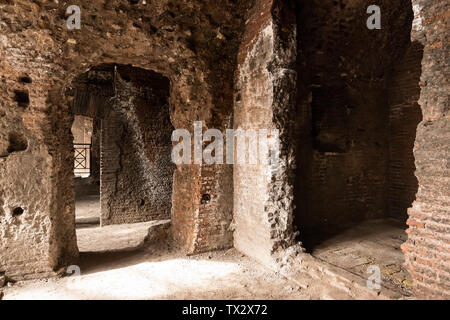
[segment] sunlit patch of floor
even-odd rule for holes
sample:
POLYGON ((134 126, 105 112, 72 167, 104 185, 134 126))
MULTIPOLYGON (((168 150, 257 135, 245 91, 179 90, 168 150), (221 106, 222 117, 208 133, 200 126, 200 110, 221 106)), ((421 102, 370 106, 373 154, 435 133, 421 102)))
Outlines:
POLYGON ((6 290, 5 299, 312 299, 310 295, 284 278, 265 268, 239 253, 233 249, 226 251, 210 253, 192 257, 187 257, 179 253, 166 251, 156 252, 115 253, 103 254, 93 253, 81 258, 81 276, 20 283, 6 290))
POLYGON ((137 249, 143 245, 150 233, 155 232, 156 229, 169 224, 170 220, 156 220, 156 221, 128 224, 113 225, 101 227, 81 228, 77 228, 77 239, 78 247, 80 252, 101 252, 124 251, 129 251, 137 249))

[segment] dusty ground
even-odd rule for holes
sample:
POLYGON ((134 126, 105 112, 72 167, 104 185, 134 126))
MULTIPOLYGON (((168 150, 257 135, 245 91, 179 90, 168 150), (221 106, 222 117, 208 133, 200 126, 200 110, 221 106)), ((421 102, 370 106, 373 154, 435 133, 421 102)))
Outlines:
POLYGON ((135 248, 140 247, 152 228, 155 228, 155 223, 141 223, 132 225, 124 225, 100 228, 84 228, 76 230, 81 254, 80 264, 81 276, 17 283, 6 289, 4 299, 228 299, 311 299, 311 295, 282 277, 251 260, 233 249, 188 257, 170 247, 164 242, 140 250, 135 248))
POLYGON ((75 208, 76 222, 78 225, 83 224, 99 224, 100 220, 100 198, 99 194, 80 194, 82 195, 77 195, 75 208))
POLYGON ((167 248, 159 252, 101 253, 83 254, 80 262, 81 276, 75 277, 18 283, 11 287, 6 289, 4 299, 141 299, 298 299, 312 299, 310 295, 299 288, 294 287, 289 281, 243 256, 234 249, 191 257, 175 252, 171 252, 167 248))
POLYGON ((166 221, 102 227, 97 226, 100 213, 99 196, 94 190, 85 189, 77 193, 76 212, 78 245, 81 253, 79 265, 81 276, 70 276, 45 280, 18 282, 4 289, 5 299, 151 299, 312 299, 311 295, 283 277, 260 265, 233 249, 188 257, 172 248, 165 242, 142 249, 144 243, 155 226, 165 224, 166 221))
MULTIPOLYGON (((5 289, 4 299, 209 299, 350 299, 357 298, 354 293, 341 290, 329 282, 334 278, 310 278, 308 274, 298 274, 295 282, 257 263, 233 249, 188 257, 172 248, 167 242, 158 240, 163 236, 169 221, 153 222, 113 226, 80 228, 76 230, 81 254, 79 265, 81 276, 75 276, 17 283, 5 289)), ((410 289, 408 283, 410 277, 402 267, 403 257, 398 248, 403 240, 403 230, 383 221, 372 221, 355 227, 336 237, 330 239, 315 248, 313 256, 363 279, 367 278, 366 270, 368 265, 379 265, 382 271, 383 285, 397 291, 410 289)), ((319 264, 320 268, 327 268, 319 264)))
POLYGON ((77 229, 77 239, 78 247, 80 252, 118 252, 132 251, 143 246, 149 234, 150 234, 157 228, 164 225, 167 229, 170 220, 159 220, 148 222, 131 224, 111 225, 102 227, 80 228, 77 229))

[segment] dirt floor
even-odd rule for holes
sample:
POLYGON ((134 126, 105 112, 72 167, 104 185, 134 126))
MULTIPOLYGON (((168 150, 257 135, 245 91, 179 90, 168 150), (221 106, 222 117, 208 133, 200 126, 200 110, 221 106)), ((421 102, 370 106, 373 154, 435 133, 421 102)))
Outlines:
POLYGON ((310 299, 314 297, 285 278, 260 265, 233 249, 188 257, 172 248, 164 241, 143 248, 143 244, 156 229, 168 224, 165 220, 157 223, 143 223, 97 228, 77 228, 78 241, 81 253, 79 266, 82 276, 70 276, 45 280, 18 282, 6 288, 4 292, 4 299, 142 299, 310 299))
POLYGON ((191 257, 166 249, 158 252, 98 253, 92 253, 82 254, 80 264, 81 276, 17 283, 5 290, 4 300, 27 299, 143 299, 223 299, 227 300, 238 299, 314 299, 308 292, 294 286, 286 279, 265 268, 239 253, 234 249, 191 257))
MULTIPOLYGON (((77 233, 80 255, 79 265, 74 268, 80 270, 81 276, 69 276, 44 280, 20 282, 10 285, 4 289, 4 300, 27 299, 80 299, 84 300, 97 299, 222 299, 226 300, 241 299, 281 300, 290 299, 306 300, 313 299, 352 299, 356 296, 348 291, 339 290, 329 280, 309 278, 307 274, 299 274, 294 281, 261 265, 233 249, 192 256, 187 256, 173 248, 165 241, 169 221, 156 221, 152 222, 102 227, 95 226, 78 228, 77 233)), ((369 265, 378 265, 382 272, 383 285, 397 291, 401 290, 403 294, 408 293, 410 277, 403 268, 403 256, 399 248, 404 239, 404 230, 384 221, 372 221, 357 226, 317 246, 313 252, 314 257, 363 279, 367 278, 366 272, 369 265)), ((317 265, 318 270, 323 269, 325 273, 329 273, 323 265, 317 265)))
POLYGON ((87 179, 82 179, 78 178, 75 192, 76 196, 75 207, 76 224, 79 226, 94 225, 98 225, 100 222, 100 196, 99 187, 91 183, 86 182, 87 179))
POLYGON ((83 253, 86 252, 118 252, 133 251, 144 246, 147 238, 153 234, 155 230, 162 227, 166 229, 169 227, 170 220, 158 220, 149 222, 130 224, 112 225, 101 227, 97 226, 86 228, 77 228, 77 240, 79 251, 83 253))
POLYGON ((100 195, 83 195, 77 197, 76 202, 75 210, 76 220, 77 225, 90 224, 100 224, 100 195))

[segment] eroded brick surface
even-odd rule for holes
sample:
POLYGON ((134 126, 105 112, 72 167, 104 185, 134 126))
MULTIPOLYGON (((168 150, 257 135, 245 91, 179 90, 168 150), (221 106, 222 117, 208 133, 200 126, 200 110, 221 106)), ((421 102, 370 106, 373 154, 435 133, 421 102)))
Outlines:
MULTIPOLYGON (((171 123, 176 128, 192 128, 193 120, 202 120, 215 128, 231 116, 234 60, 245 9, 248 5, 245 1, 234 4, 226 2, 206 1, 173 2, 161 1, 145 4, 134 4, 127 1, 96 1, 80 5, 82 12, 82 30, 69 31, 66 27, 65 4, 45 1, 18 1, 2 3, 0 12, 1 44, 0 81, 1 93, 0 168, 2 183, 0 187, 1 219, 0 269, 13 278, 37 277, 51 273, 60 267, 76 261, 78 255, 74 225, 73 156, 70 129, 73 118, 66 93, 73 79, 96 66, 107 63, 131 65, 163 74, 171 81, 170 99, 171 123), (14 135, 14 140, 28 143, 15 143, 20 148, 10 149, 10 135, 14 135), (18 207, 24 211, 19 217, 10 213, 18 207), (20 81, 25 77, 31 81, 20 81)), ((210 183, 191 170, 185 171, 180 167, 175 180, 175 190, 172 208, 172 223, 174 238, 189 252, 194 252, 200 237, 194 229, 201 224, 200 187, 194 194, 192 186, 210 183)), ((231 221, 231 210, 225 206, 223 214, 219 205, 215 208, 222 219, 203 220, 202 227, 223 230, 224 221, 231 221)), ((224 246, 222 239, 216 245, 211 237, 207 249, 224 246)), ((231 171, 222 171, 221 178, 231 180, 231 171)), ((215 184, 214 192, 221 193, 222 184, 215 184)))
POLYGON ((302 251, 313 248, 314 241, 359 222, 374 218, 396 218, 407 228, 408 240, 402 247, 408 269, 414 281, 414 294, 421 298, 450 298, 449 230, 450 194, 450 127, 448 96, 448 38, 449 4, 441 0, 361 1, 274 1, 270 0, 238 1, 150 1, 146 4, 120 0, 82 4, 82 31, 69 31, 65 26, 65 4, 55 2, 17 0, 0 3, 0 273, 11 279, 43 278, 78 260, 74 217, 73 138, 70 132, 74 114, 90 116, 101 122, 101 158, 102 224, 113 224, 171 218, 170 238, 189 255, 233 246, 264 264, 282 266, 290 256, 296 256, 305 271, 311 261, 311 277, 328 273, 302 251), (203 129, 278 129, 280 134, 278 168, 265 165, 217 165, 195 164, 172 165, 168 159, 172 127, 193 131, 193 121, 203 121, 203 129), (89 71, 104 65, 125 67, 105 85, 89 90, 89 71), (374 2, 382 7, 382 30, 366 29, 366 7, 374 2), (161 77, 156 83, 138 76, 150 70, 161 77))
POLYGON ((416 14, 412 36, 413 40, 420 41, 424 46, 424 54, 422 62, 421 91, 419 102, 422 110, 423 120, 418 127, 414 150, 417 177, 419 186, 418 192, 412 208, 408 210, 409 218, 408 241, 402 247, 406 257, 406 263, 414 279, 414 289, 417 296, 428 298, 450 298, 449 280, 450 276, 449 220, 450 204, 449 156, 450 126, 448 93, 449 89, 448 79, 449 69, 448 53, 449 49, 448 37, 450 8, 449 4, 441 1, 413 1, 413 6, 416 14))

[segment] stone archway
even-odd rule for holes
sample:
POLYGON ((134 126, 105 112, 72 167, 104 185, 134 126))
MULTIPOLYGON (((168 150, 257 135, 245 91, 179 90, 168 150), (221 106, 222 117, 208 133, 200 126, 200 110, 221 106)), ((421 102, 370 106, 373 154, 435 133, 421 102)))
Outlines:
POLYGON ((99 223, 103 226, 113 224, 135 223, 147 221, 170 219, 171 211, 173 170, 175 166, 171 162, 171 136, 173 129, 170 119, 169 101, 170 83, 168 79, 157 73, 128 66, 109 64, 97 66, 74 80, 73 84, 76 88, 73 93, 72 111, 76 114, 92 115, 99 122, 100 148, 100 186, 101 218, 99 223))
MULTIPOLYGON (((423 250, 433 243, 443 249, 444 235, 437 230, 443 230, 442 208, 432 204, 435 199, 446 208, 448 197, 442 196, 431 184, 431 172, 442 174, 445 170, 439 163, 444 164, 447 147, 438 147, 448 135, 445 104, 448 100, 443 93, 424 85, 424 78, 438 84, 440 74, 433 76, 430 66, 435 64, 446 70, 441 60, 443 32, 430 38, 432 28, 445 30, 445 6, 417 1, 392 4, 381 0, 383 16, 386 28, 402 30, 401 38, 393 31, 383 40, 382 32, 369 34, 365 24, 368 1, 355 1, 347 3, 311 1, 290 3, 307 6, 315 3, 324 8, 318 10, 325 20, 342 13, 343 8, 354 16, 341 23, 317 23, 330 30, 322 36, 313 36, 305 27, 313 27, 314 13, 295 18, 287 12, 295 13, 297 9, 283 10, 288 4, 275 1, 261 1, 251 13, 239 54, 238 77, 235 107, 235 126, 257 128, 262 125, 274 126, 287 135, 281 140, 280 175, 269 175, 269 168, 236 168, 234 173, 235 201, 235 247, 265 264, 283 266, 285 257, 302 250, 293 240, 294 204, 298 215, 307 212, 307 206, 298 199, 310 192, 303 176, 297 173, 309 163, 290 142, 295 141, 304 154, 312 145, 311 139, 298 139, 299 135, 307 136, 312 129, 308 120, 311 116, 312 91, 324 90, 319 79, 335 68, 349 63, 350 69, 366 70, 375 76, 361 77, 364 83, 378 77, 393 80, 388 85, 392 87, 386 101, 376 101, 375 94, 369 101, 391 107, 391 119, 396 120, 399 104, 409 123, 399 120, 391 126, 391 146, 390 155, 397 163, 386 168, 392 174, 399 173, 403 182, 393 177, 387 190, 398 190, 403 194, 396 198, 390 197, 389 215, 401 213, 404 225, 406 221, 406 208, 410 206, 406 244, 402 245, 406 260, 406 265, 414 281, 414 291, 424 296, 438 296, 439 279, 448 277, 448 264, 442 262, 445 255, 423 250), (372 40, 361 56, 340 61, 345 54, 334 53, 329 56, 337 61, 326 68, 327 45, 335 43, 338 50, 346 50, 342 43, 353 37, 364 37, 359 44, 372 40), (323 48, 316 48, 315 56, 306 56, 308 35, 320 42, 326 37, 323 48), (353 32, 344 31, 354 23, 361 25, 361 30, 353 32), (309 74, 307 69, 316 63, 324 68, 309 74), (440 160, 429 160, 425 154, 427 149, 440 160), (290 118, 298 119, 297 128, 291 126, 290 118), (418 102, 422 109, 422 121, 417 102, 419 91, 421 97, 418 102), (310 84, 304 82, 309 75, 314 80, 310 84), (411 91, 402 102, 402 92, 411 91), (376 44, 388 38, 392 39, 383 45, 376 44), (357 69, 358 59, 362 59, 362 67, 357 69), (386 68, 379 68, 382 59, 386 64, 386 68), (295 19, 298 25, 309 23, 296 30, 295 19), (413 157, 417 170, 413 172, 413 157), (411 151, 415 139, 414 156, 411 151), (293 179, 296 175, 298 179, 296 184, 293 179), (379 54, 370 56, 378 50, 379 54), (370 62, 371 57, 377 61, 370 62)), ((348 146, 345 139, 335 138, 322 129, 322 136, 318 136, 315 146, 323 154, 342 154, 348 146)), ((342 72, 326 80, 337 83, 350 76, 350 72, 342 72)), ((301 240, 310 220, 318 217, 312 216, 304 219, 299 226, 301 240)), ((308 268, 304 261, 310 261, 313 269, 314 263, 301 254, 302 267, 308 268)), ((319 193, 314 205, 326 205, 319 193)), ((330 210, 331 226, 339 224, 330 210)), ((447 191, 449 186, 443 179, 439 185, 447 191)), ((354 106, 350 101, 344 101, 351 113, 354 106)), ((383 200, 385 189, 381 186, 379 193, 383 200)), ((353 92, 369 93, 360 87, 353 92)), ((376 193, 372 192, 363 197, 372 198, 376 193)), ((379 211, 387 213, 382 202, 379 211)), ((324 92, 324 101, 332 94, 324 92)), ((387 88, 380 84, 380 92, 387 88)), ((363 187, 355 192, 365 192, 363 187)), ((334 127, 331 121, 327 128, 334 127)), ((381 176, 385 176, 381 167, 381 176)), ((350 180, 343 184, 355 182, 350 180)))
MULTIPOLYGON (((216 30, 209 25, 217 23, 204 11, 217 11, 217 6, 182 4, 168 8, 161 4, 154 7, 124 3, 128 13, 99 1, 82 8, 82 31, 65 29, 65 5, 23 3, 15 7, 7 5, 10 19, 19 22, 21 10, 29 10, 30 26, 18 32, 7 31, 1 49, 4 54, 0 66, 4 76, 2 84, 2 101, 8 109, 3 119, 11 124, 11 138, 2 136, 1 146, 8 150, 9 140, 16 146, 1 161, 0 170, 6 179, 0 188, 2 227, 0 270, 13 280, 44 277, 53 274, 69 264, 76 262, 78 254, 75 239, 72 174, 73 157, 69 130, 73 119, 64 94, 73 79, 94 66, 106 63, 128 64, 163 74, 172 82, 170 95, 171 119, 175 128, 191 129, 193 120, 202 120, 206 127, 224 128, 230 125, 231 118, 232 74, 234 69, 233 52, 238 40, 239 27, 243 21, 228 10, 220 10, 223 14, 212 16, 219 21, 229 21, 232 27, 219 33, 213 32, 204 34, 204 30, 216 30), (200 17, 200 21, 183 21, 186 14, 200 17), (13 50, 18 44, 21 48, 21 54, 13 50), (212 42, 218 50, 209 50, 212 42), (104 23, 98 23, 99 12, 104 23), (225 37, 235 40, 224 42, 225 37)), ((232 234, 228 227, 231 221, 232 207, 226 199, 232 198, 231 169, 211 166, 186 165, 177 167, 174 177, 172 236, 177 245, 189 254, 230 247, 232 234), (210 201, 201 203, 202 194, 210 194, 210 201)), ((232 7, 224 3, 219 6, 232 7)))
MULTIPOLYGON (((174 242, 175 246, 181 247, 187 253, 193 253, 230 246, 230 240, 231 233, 226 229, 221 229, 224 234, 216 233, 215 223, 222 225, 223 221, 201 213, 212 204, 201 203, 201 195, 207 192, 211 194, 215 188, 218 193, 217 198, 221 199, 223 185, 218 184, 210 177, 216 175, 229 176, 231 171, 223 171, 220 167, 206 169, 203 165, 180 165, 175 171, 173 179, 173 191, 169 199, 172 203, 171 217, 172 219, 170 235, 174 242), (205 232, 215 236, 215 241, 208 241, 204 237, 205 232), (202 223, 205 219, 211 221, 211 231, 209 226, 202 223)), ((66 155, 60 158, 66 159, 58 170, 62 179, 56 182, 58 184, 56 188, 60 193, 58 199, 60 204, 65 203, 65 208, 69 208, 66 217, 59 215, 54 227, 54 244, 58 248, 53 254, 56 266, 64 266, 76 260, 76 250, 71 249, 74 238, 69 236, 72 232, 73 224, 61 223, 62 219, 72 221, 73 207, 71 193, 62 191, 72 188, 66 174, 60 174, 69 168, 69 154, 62 150, 62 146, 68 143, 65 138, 63 142, 59 134, 68 130, 67 126, 59 129, 57 138, 58 151, 66 155)), ((187 113, 177 112, 180 108, 172 105, 170 117, 173 124, 183 128, 188 128, 193 121, 189 119, 187 113)), ((129 220, 124 220, 118 216, 112 220, 111 211, 106 212, 106 208, 111 206, 104 201, 102 196, 102 224, 115 223, 122 221, 132 222, 129 220)), ((222 215, 229 224, 231 220, 231 212, 213 210, 216 216, 222 215)), ((60 123, 70 123, 70 120, 62 122, 61 118, 72 118, 68 109, 66 114, 55 120, 60 123)), ((176 83, 171 86, 171 102, 177 89, 176 83)), ((194 98, 186 98, 191 104, 196 105, 194 98)), ((107 189, 103 183, 101 193, 106 193, 107 189)), ((178 94, 186 93, 186 85, 181 86, 183 92, 178 94)), ((226 186, 223 192, 231 192, 226 186)), ((130 98, 125 95, 123 100, 127 101, 130 98)), ((118 129, 113 127, 112 132, 118 129)), ((103 176, 107 171, 102 171, 103 176)), ((207 92, 203 97, 208 96, 207 92)), ((116 212, 123 212, 122 209, 116 212)))

